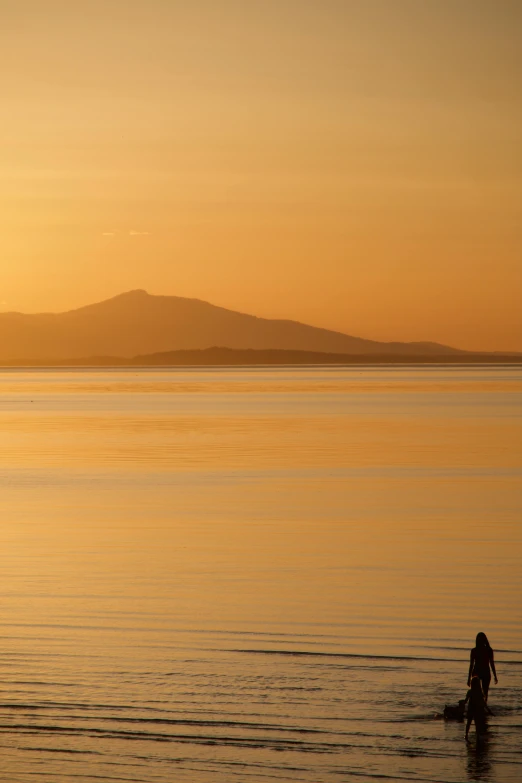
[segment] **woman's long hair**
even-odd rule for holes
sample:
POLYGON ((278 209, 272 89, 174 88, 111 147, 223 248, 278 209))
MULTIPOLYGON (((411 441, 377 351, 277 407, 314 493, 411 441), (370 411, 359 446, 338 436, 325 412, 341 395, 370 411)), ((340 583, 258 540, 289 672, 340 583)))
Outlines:
POLYGON ((481 632, 479 632, 476 637, 476 648, 485 647, 489 650, 491 650, 491 646, 490 645, 487 637, 485 633, 481 632))

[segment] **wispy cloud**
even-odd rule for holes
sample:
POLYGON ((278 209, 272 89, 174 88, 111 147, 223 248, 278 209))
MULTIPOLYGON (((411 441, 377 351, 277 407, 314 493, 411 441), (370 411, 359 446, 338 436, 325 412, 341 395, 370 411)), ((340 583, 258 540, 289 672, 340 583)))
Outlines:
MULTIPOLYGON (((147 231, 143 231, 131 230, 127 234, 132 237, 137 236, 149 236, 151 232, 147 231)), ((112 237, 117 235, 118 231, 104 231, 101 236, 112 237)))

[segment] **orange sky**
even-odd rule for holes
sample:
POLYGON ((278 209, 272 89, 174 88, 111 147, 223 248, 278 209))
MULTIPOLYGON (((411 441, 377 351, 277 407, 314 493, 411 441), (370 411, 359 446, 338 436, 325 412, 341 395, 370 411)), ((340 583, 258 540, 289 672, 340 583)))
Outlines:
POLYGON ((2 96, 0 139, 0 308, 28 311, 68 309, 133 288, 199 298, 264 316, 289 317, 375 339, 434 340, 474 349, 522 349, 522 2, 513 0, 163 0, 1 0, 0 81, 2 96))

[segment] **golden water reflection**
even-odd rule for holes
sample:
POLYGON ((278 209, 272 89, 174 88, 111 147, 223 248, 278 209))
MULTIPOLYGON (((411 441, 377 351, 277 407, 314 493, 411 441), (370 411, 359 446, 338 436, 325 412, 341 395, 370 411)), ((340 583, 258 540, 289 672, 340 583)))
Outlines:
POLYGON ((513 781, 520 779, 516 724, 522 689, 522 646, 520 600, 522 592, 522 371, 514 369, 280 370, 253 371, 0 373, 0 439, 3 676, 0 703, 5 774, 12 780, 51 780, 74 775, 165 782, 175 780, 228 781, 232 772, 256 783, 269 774, 281 780, 355 780, 386 774, 427 779, 513 781), (498 652, 500 684, 491 694, 496 716, 486 757, 465 750, 461 727, 432 720, 435 712, 465 691, 468 650, 478 629, 487 631, 498 652))

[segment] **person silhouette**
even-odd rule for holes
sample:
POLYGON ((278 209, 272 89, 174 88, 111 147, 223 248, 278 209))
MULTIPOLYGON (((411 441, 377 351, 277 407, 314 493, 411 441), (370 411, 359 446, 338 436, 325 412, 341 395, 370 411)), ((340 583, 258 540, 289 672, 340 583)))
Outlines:
POLYGON ((467 694, 465 702, 468 704, 467 713, 467 720, 465 732, 465 740, 468 741, 469 731, 472 722, 474 721, 476 730, 477 737, 484 735, 486 731, 486 714, 493 715, 486 702, 479 676, 475 674, 471 679, 470 689, 467 694))
POLYGON ((479 678, 482 686, 485 702, 487 702, 488 696, 488 692, 491 680, 491 671, 493 672, 495 684, 498 684, 498 680, 495 667, 494 658, 494 654, 485 633, 481 632, 476 635, 476 646, 471 650, 470 657, 470 663, 468 677, 468 687, 470 687, 473 675, 479 678))

